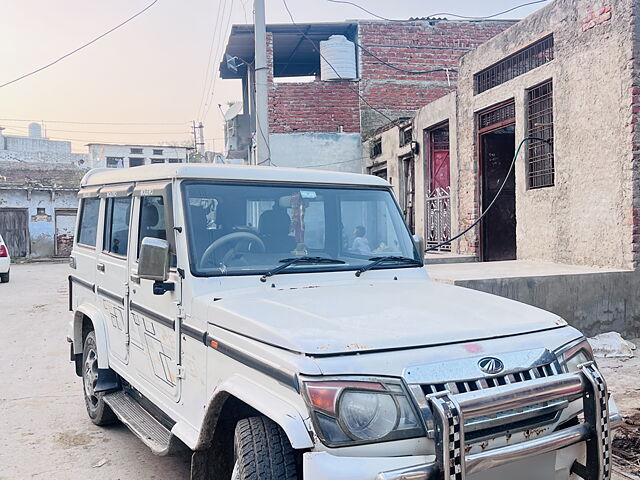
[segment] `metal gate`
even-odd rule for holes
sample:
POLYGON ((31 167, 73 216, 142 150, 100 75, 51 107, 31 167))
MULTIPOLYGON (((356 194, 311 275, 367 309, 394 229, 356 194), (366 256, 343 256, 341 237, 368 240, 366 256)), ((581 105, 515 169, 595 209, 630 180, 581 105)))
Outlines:
MULTIPOLYGON (((449 137, 449 123, 424 131, 424 143, 428 146, 426 163, 427 177, 426 210, 426 246, 432 247, 450 239, 451 220, 450 201, 450 160, 449 137)), ((443 251, 451 251, 451 244, 446 244, 437 249, 443 251)))
POLYGON ((70 254, 73 246, 75 226, 77 211, 76 209, 55 209, 55 256, 60 257, 68 257, 70 254))
POLYGON ((9 253, 12 257, 25 257, 29 252, 28 209, 0 209, 0 232, 7 246, 9 253))

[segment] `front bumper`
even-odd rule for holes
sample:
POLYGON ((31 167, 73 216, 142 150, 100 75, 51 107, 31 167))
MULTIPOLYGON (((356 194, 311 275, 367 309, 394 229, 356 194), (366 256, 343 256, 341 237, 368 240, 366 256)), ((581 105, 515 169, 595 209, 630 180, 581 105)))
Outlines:
POLYGON ((446 391, 426 396, 422 408, 428 408, 434 419, 432 435, 436 445, 436 455, 426 456, 360 458, 348 457, 337 457, 325 452, 312 452, 304 454, 304 479, 309 480, 329 478, 333 480, 458 480, 477 478, 489 470, 496 473, 495 479, 510 478, 497 474, 501 468, 507 468, 511 465, 524 465, 527 460, 540 463, 540 473, 533 477, 540 480, 568 479, 571 472, 586 480, 608 480, 611 475, 610 451, 611 445, 611 431, 619 425, 621 419, 617 412, 609 413, 607 386, 593 362, 581 366, 581 371, 496 387, 489 390, 470 392, 454 395, 446 391), (584 412, 584 422, 526 441, 476 453, 470 453, 464 434, 465 419, 488 415, 511 408, 522 408, 530 405, 562 399, 574 399, 582 397, 584 412))

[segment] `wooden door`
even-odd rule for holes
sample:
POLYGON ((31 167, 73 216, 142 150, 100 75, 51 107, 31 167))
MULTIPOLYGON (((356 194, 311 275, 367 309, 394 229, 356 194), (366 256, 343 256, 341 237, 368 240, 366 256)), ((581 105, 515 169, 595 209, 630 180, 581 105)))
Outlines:
POLYGON ((28 213, 28 209, 0 209, 0 232, 8 249, 9 253, 12 257, 25 257, 29 252, 28 213))

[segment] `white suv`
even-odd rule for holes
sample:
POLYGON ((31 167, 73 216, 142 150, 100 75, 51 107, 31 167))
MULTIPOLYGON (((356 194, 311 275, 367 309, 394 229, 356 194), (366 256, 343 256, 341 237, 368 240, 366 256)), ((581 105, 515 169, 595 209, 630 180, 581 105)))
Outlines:
POLYGON ((5 283, 9 282, 10 278, 10 272, 11 260, 9 252, 7 247, 1 235, 0 236, 0 282, 5 283))
POLYGON ((129 169, 102 169, 89 172, 82 181, 80 208, 69 277, 71 358, 83 383, 87 412, 94 423, 104 425, 120 419, 159 456, 187 448, 193 451, 191 477, 251 480, 498 479, 544 480, 609 478, 611 430, 620 418, 583 335, 554 314, 496 296, 431 281, 422 265, 422 242, 411 236, 387 182, 374 176, 290 169, 200 165, 158 165, 129 169))

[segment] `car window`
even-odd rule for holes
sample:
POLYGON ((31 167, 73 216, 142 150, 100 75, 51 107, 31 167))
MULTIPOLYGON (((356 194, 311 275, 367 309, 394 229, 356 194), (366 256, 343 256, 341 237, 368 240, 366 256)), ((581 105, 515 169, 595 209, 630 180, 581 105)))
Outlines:
POLYGON ((118 198, 108 198, 106 205, 105 224, 103 250, 110 253, 125 256, 127 255, 128 239, 130 219, 131 201, 131 197, 122 197, 118 198))
POLYGON ((157 238, 167 240, 167 235, 164 216, 164 202, 162 196, 149 196, 141 198, 140 213, 140 219, 138 241, 138 258, 139 256, 140 246, 144 238, 149 237, 157 238))
POLYGON ((264 273, 280 265, 286 259, 303 256, 322 257, 334 261, 295 265, 288 269, 288 273, 304 270, 354 270, 368 264, 373 257, 392 256, 414 258, 415 254, 413 242, 390 192, 386 189, 348 187, 274 184, 217 184, 203 181, 186 183, 184 187, 191 269, 197 275, 209 276, 264 273))
POLYGON ((96 198, 84 198, 82 204, 79 223, 78 244, 95 247, 96 245, 97 228, 99 211, 100 199, 96 198))

